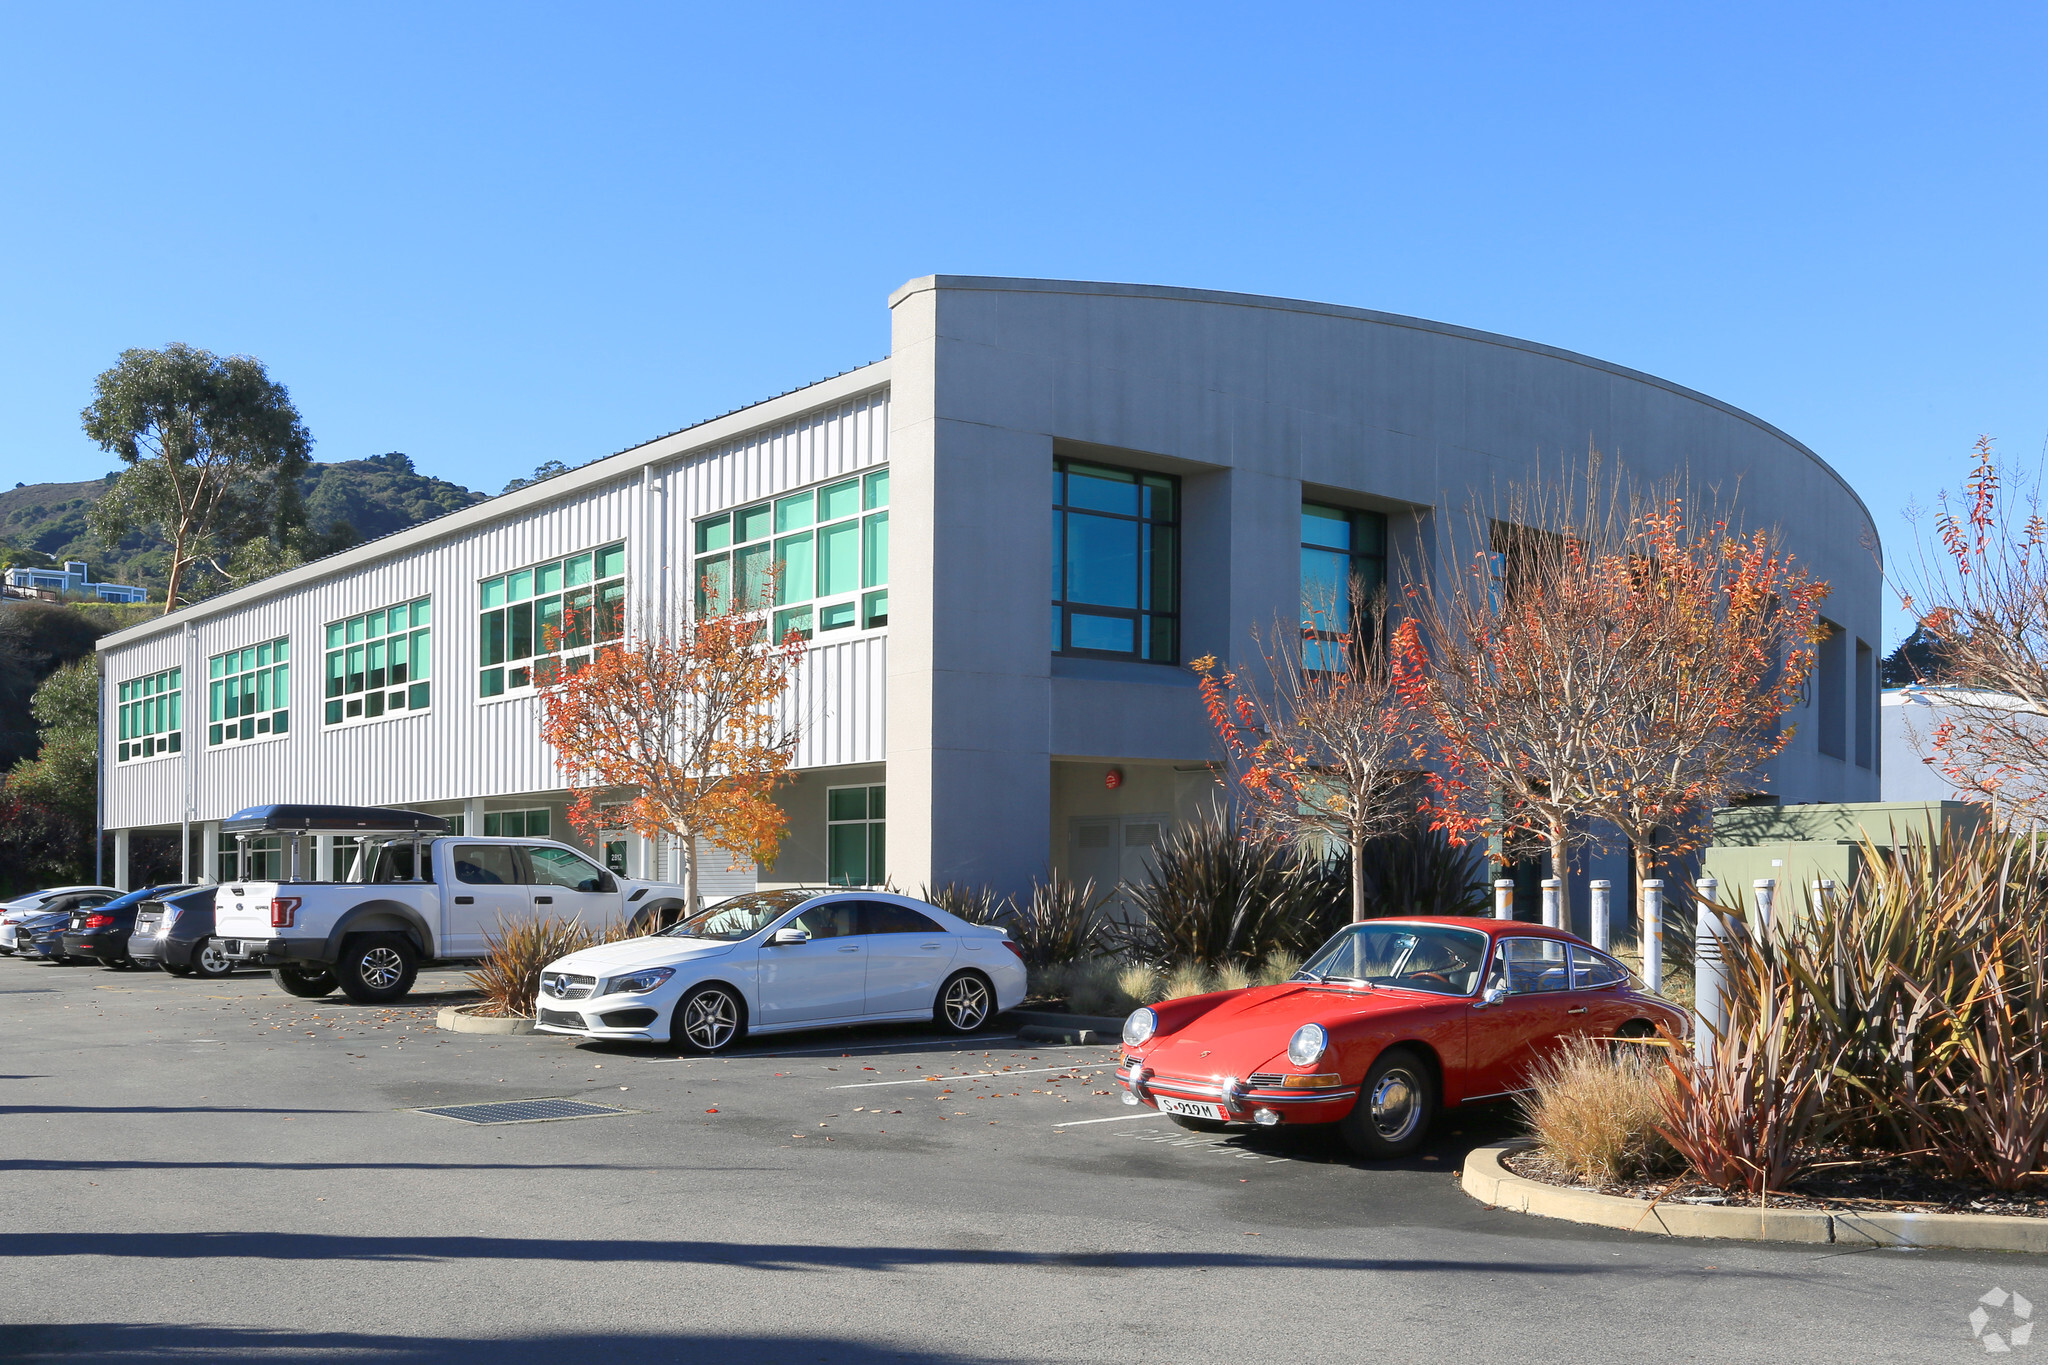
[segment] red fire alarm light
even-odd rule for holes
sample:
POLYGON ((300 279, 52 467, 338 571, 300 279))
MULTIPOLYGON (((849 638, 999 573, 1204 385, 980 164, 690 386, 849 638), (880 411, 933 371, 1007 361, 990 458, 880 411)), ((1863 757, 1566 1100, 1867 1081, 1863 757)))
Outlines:
POLYGON ((1105 787, 1110 790, 1115 790, 1122 785, 1124 778, 1122 771, 1117 768, 1112 768, 1106 771, 1104 781, 1105 787))

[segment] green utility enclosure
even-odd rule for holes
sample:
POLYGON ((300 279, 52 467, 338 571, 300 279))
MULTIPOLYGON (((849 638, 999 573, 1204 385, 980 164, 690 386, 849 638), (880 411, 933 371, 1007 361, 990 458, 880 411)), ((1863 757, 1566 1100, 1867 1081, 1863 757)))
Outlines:
POLYGON ((1865 841, 1883 850, 1915 836, 1934 842, 1971 835, 1987 822, 1987 808, 1976 802, 1936 802, 1858 803, 1727 807, 1714 811, 1712 842, 1704 857, 1705 874, 1719 880, 1719 901, 1747 908, 1755 903, 1754 882, 1768 877, 1776 881, 1775 907, 1800 913, 1809 902, 1815 882, 1829 881, 1846 890, 1863 860, 1865 841))

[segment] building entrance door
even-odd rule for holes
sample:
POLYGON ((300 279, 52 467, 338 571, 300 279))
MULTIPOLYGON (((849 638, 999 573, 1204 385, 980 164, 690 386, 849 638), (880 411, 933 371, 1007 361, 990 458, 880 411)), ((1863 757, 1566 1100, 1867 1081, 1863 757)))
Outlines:
POLYGON ((1073 817, 1070 822, 1068 865, 1075 882, 1094 881, 1097 893, 1112 896, 1105 908, 1111 916, 1126 922, 1136 919, 1136 907, 1121 890, 1122 883, 1143 883, 1155 867, 1156 850, 1168 827, 1169 817, 1163 814, 1143 814, 1073 817))

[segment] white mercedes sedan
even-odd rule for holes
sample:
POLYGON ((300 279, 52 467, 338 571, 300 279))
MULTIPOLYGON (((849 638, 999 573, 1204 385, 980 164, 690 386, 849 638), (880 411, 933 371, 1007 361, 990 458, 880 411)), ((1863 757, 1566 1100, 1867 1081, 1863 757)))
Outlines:
POLYGON ((1021 953, 1000 928, 969 923, 923 901, 881 892, 790 889, 736 896, 654 935, 595 946, 558 959, 543 971, 536 1005, 536 1030, 618 1040, 667 1041, 698 1054, 722 1052, 744 1036, 870 1022, 932 1020, 949 1033, 970 1034, 1025 998, 1026 970, 1021 953))

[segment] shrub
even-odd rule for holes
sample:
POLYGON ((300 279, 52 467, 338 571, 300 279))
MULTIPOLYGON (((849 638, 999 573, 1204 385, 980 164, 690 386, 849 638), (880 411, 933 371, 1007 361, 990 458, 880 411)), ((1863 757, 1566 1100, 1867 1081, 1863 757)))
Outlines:
POLYGON ((488 953, 468 975, 468 982, 485 997, 480 1014, 496 1017, 531 1017, 542 973, 548 964, 568 954, 598 944, 636 936, 623 924, 598 933, 579 922, 528 916, 501 923, 497 930, 486 934, 488 953))
POLYGON ((1671 1081, 1663 1063, 1637 1047, 1616 1048, 1591 1039, 1575 1038, 1532 1070, 1529 1089, 1516 1100, 1524 1119, 1554 1165, 1581 1179, 1608 1186, 1628 1176, 1662 1173, 1677 1166, 1677 1153, 1660 1131, 1671 1081))
POLYGON ((936 889, 927 886, 920 893, 919 898, 969 923, 1006 926, 1015 917, 1015 907, 1008 899, 1000 896, 990 886, 972 887, 957 883, 948 883, 936 889))
POLYGON ((1278 950, 1267 957, 1259 966, 1255 977, 1257 985, 1270 985, 1282 983, 1292 979, 1299 972, 1302 959, 1295 953, 1285 950, 1278 950))
POLYGON ((1188 960, 1205 967, 1261 959, 1278 950, 1301 951, 1321 944, 1332 918, 1347 919, 1348 884, 1326 859, 1302 857, 1287 845, 1239 831, 1222 820, 1208 819, 1171 830, 1155 850, 1154 866, 1143 883, 1126 883, 1125 892, 1142 913, 1139 922, 1117 928, 1118 944, 1134 957, 1159 964, 1188 960))
POLYGON ((1246 989, 1253 984, 1251 975, 1242 964, 1235 963, 1225 963, 1214 971, 1212 989, 1222 991, 1246 989))
POLYGON ((1142 995, 1134 996, 1125 991, 1122 981, 1126 969, 1113 959, 1099 959, 1055 964, 1031 971, 1031 991, 1033 995, 1065 1000, 1073 1014, 1112 1016, 1126 1014, 1144 1002, 1142 995))
POLYGON ((1362 862, 1367 903, 1380 915, 1486 915, 1492 900, 1488 866, 1482 849, 1476 845, 1454 846, 1446 835, 1418 819, 1365 845, 1362 862))
POLYGON ((1158 999, 1164 1000, 1204 994, 1213 989, 1207 974, 1199 964, 1191 962, 1182 962, 1166 973, 1159 989, 1158 999))
POLYGON ((1102 911, 1110 895, 1098 892, 1092 880, 1078 884, 1054 870, 1042 881, 1035 880, 1030 898, 1021 905, 1005 900, 1004 909, 988 922, 1003 924, 1031 967, 1042 967, 1102 956, 1109 950, 1109 929, 1102 911))
POLYGON ((1161 974, 1157 968, 1149 964, 1139 963, 1126 966, 1120 972, 1117 979, 1118 987, 1125 997, 1139 1004, 1149 1004, 1160 998, 1158 993, 1162 985, 1161 974))

